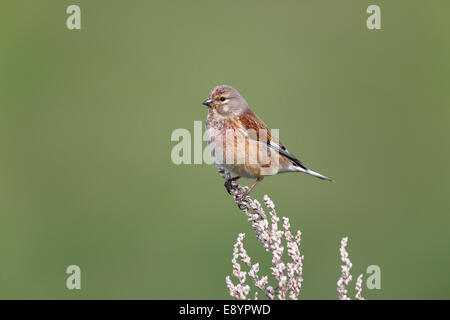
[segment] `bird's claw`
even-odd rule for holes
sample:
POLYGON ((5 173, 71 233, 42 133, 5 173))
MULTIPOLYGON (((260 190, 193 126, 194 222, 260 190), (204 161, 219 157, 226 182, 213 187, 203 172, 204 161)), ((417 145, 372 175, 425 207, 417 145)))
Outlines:
POLYGON ((231 196, 232 192, 232 181, 231 179, 227 179, 227 181, 226 179, 224 185, 227 190, 227 191, 231 196))

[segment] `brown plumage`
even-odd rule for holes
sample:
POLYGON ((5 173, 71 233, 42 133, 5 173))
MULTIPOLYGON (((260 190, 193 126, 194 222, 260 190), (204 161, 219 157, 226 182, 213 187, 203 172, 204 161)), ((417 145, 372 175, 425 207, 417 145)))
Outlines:
MULTIPOLYGON (((324 180, 333 181, 324 176, 307 168, 295 157, 286 148, 277 138, 273 136, 268 128, 249 107, 244 98, 232 87, 225 85, 221 85, 213 89, 203 104, 208 107, 208 113, 206 124, 209 145, 216 163, 225 169, 238 175, 231 180, 236 180, 242 177, 256 179, 255 183, 248 189, 247 194, 266 176, 273 175, 284 172, 303 172, 324 180)), ((229 192, 230 181, 226 181, 225 185, 229 192)))

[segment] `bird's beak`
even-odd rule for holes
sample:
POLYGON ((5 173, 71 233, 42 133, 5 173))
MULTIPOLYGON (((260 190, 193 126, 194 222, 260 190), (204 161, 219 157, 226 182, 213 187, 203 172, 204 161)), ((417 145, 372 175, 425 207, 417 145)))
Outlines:
POLYGON ((204 104, 202 105, 209 106, 212 102, 212 100, 211 99, 207 99, 201 103, 204 104))

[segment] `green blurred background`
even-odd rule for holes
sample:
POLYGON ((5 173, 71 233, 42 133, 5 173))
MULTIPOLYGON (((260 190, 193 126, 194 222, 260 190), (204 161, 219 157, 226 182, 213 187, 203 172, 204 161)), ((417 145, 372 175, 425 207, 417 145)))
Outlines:
POLYGON ((304 280, 301 299, 337 299, 336 283, 340 275, 339 241, 347 235, 354 279, 370 265, 381 266, 381 290, 363 290, 366 299, 450 298, 449 214, 450 210, 450 38, 449 1, 220 1, 138 1, 2 0, 0 18, 0 297, 4 299, 96 299, 216 299, 229 298, 224 278, 231 273, 232 247, 239 232, 247 233, 245 245, 251 257, 267 268, 271 260, 256 240, 251 228, 226 192, 214 166, 202 165, 174 165, 171 161, 171 132, 178 127, 193 130, 194 120, 205 120, 206 109, 200 104, 215 85, 226 83, 238 89, 253 109, 271 128, 280 128, 280 138, 306 165, 338 181, 332 184, 300 174, 287 174, 266 179, 252 194, 260 200, 267 192, 276 204, 279 214, 290 217, 293 230, 303 230, 304 280), (379 4, 382 11, 382 30, 372 32, 365 27, 367 5, 379 4), (66 27, 66 8, 71 4, 81 5, 82 30, 69 31, 66 27), (83 289, 70 291, 65 286, 67 265, 80 265, 83 289))

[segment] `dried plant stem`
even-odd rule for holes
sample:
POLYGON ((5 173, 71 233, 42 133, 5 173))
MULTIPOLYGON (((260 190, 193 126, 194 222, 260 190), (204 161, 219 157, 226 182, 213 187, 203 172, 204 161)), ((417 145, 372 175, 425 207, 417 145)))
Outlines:
MULTIPOLYGON (((297 231, 295 239, 289 230, 290 226, 288 218, 283 217, 283 228, 280 230, 278 224, 280 219, 277 215, 274 204, 268 196, 264 196, 264 203, 268 211, 270 217, 270 221, 260 203, 256 200, 252 200, 249 196, 245 194, 246 187, 242 187, 233 180, 231 183, 231 189, 234 194, 234 200, 238 206, 247 216, 255 232, 256 237, 264 247, 264 249, 272 255, 272 274, 277 282, 277 298, 283 300, 288 297, 291 299, 298 299, 303 279, 302 277, 303 257, 300 253, 299 247, 300 243, 301 232, 297 231), (286 244, 291 262, 286 264, 283 260, 283 237, 286 244)), ((242 281, 245 277, 245 272, 241 272, 241 267, 236 265, 238 256, 250 269, 248 274, 252 280, 255 287, 259 289, 270 299, 274 299, 276 290, 271 286, 268 285, 268 276, 259 277, 259 263, 252 265, 248 256, 243 248, 243 244, 244 234, 239 234, 233 254, 233 276, 240 282, 235 286, 233 286, 229 277, 225 280, 232 296, 237 299, 247 299, 248 292, 242 281), (240 255, 236 250, 241 251, 240 255)), ((221 176, 228 180, 232 177, 228 173, 219 169, 221 176)))
MULTIPOLYGON (((352 266, 346 247, 348 243, 348 238, 344 237, 341 241, 340 253, 343 264, 341 267, 342 274, 337 283, 337 290, 339 293, 339 300, 351 300, 347 295, 347 288, 352 279, 350 272, 352 266)), ((365 300, 362 296, 362 282, 363 274, 358 276, 355 289, 357 293, 356 292, 355 298, 359 300, 365 300)))
POLYGON ((357 279, 356 286, 355 290, 357 291, 355 298, 358 300, 365 300, 362 296, 362 284, 363 274, 360 274, 357 279))
MULTIPOLYGON (((233 193, 235 202, 247 217, 255 233, 256 237, 263 246, 265 250, 272 255, 272 275, 276 281, 277 285, 275 289, 269 285, 268 276, 259 277, 259 263, 252 264, 251 259, 244 248, 243 241, 245 237, 244 233, 239 234, 234 246, 232 262, 233 268, 233 277, 239 282, 235 285, 229 276, 226 277, 226 283, 231 296, 235 299, 247 299, 251 288, 246 282, 248 275, 255 287, 265 294, 268 299, 273 299, 277 298, 281 300, 290 299, 297 300, 302 287, 303 277, 302 278, 304 256, 300 254, 301 232, 297 230, 295 238, 290 230, 290 221, 287 217, 282 218, 282 228, 280 229, 278 224, 280 220, 275 209, 275 205, 266 194, 263 200, 268 213, 267 215, 261 204, 244 193, 248 189, 231 180, 231 175, 220 167, 219 174, 229 182, 229 189, 233 193), (284 248, 283 243, 285 243, 290 261, 285 263, 283 259, 284 248), (241 270, 240 260, 249 270, 248 272, 241 270)), ((352 264, 348 257, 346 249, 348 238, 344 237, 341 241, 340 253, 343 264, 341 268, 342 274, 337 284, 340 300, 351 300, 347 295, 347 288, 352 279, 350 272, 352 264)), ((357 278, 355 299, 364 300, 361 295, 362 289, 362 274, 357 278)), ((258 300, 258 294, 256 290, 254 298, 258 300)))
POLYGON ((348 285, 352 279, 352 276, 350 275, 350 271, 352 267, 352 264, 348 257, 348 254, 346 250, 348 239, 347 237, 343 237, 341 241, 341 245, 340 249, 341 259, 343 263, 341 267, 342 274, 337 284, 339 295, 339 300, 350 300, 350 299, 347 295, 347 289, 346 289, 348 285))

